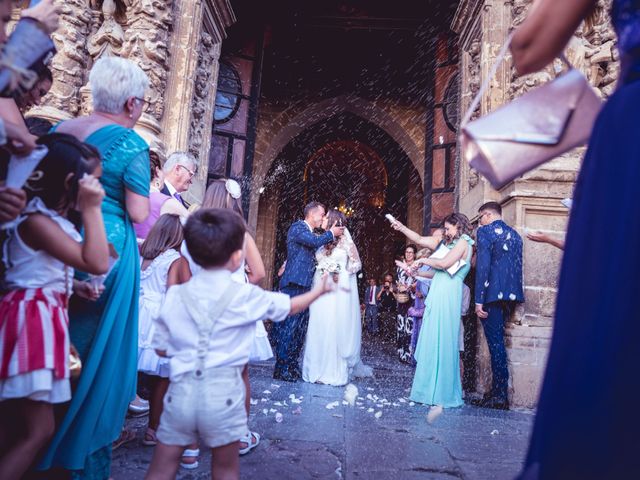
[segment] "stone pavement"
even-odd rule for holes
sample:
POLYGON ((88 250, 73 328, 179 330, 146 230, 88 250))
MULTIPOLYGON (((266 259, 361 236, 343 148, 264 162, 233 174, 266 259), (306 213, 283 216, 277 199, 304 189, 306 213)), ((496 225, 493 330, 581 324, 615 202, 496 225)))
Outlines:
MULTIPOLYGON (((250 427, 262 435, 262 442, 253 452, 241 458, 241 478, 261 480, 312 479, 352 479, 381 480, 512 479, 519 471, 525 454, 533 418, 532 412, 496 411, 467 406, 447 410, 430 425, 426 420, 427 407, 411 403, 407 398, 414 369, 400 363, 393 357, 391 348, 369 347, 364 353, 365 362, 375 367, 375 378, 354 381, 362 400, 353 407, 342 404, 344 388, 298 382, 294 384, 272 380, 270 363, 251 367, 253 405, 250 418, 250 427), (276 422, 276 413, 282 414, 282 422, 276 422)), ((143 478, 152 454, 152 448, 140 444, 147 418, 128 420, 128 426, 138 430, 138 439, 114 452, 112 475, 115 480, 134 480, 143 478)), ((210 479, 210 453, 203 452, 200 468, 190 472, 181 469, 178 480, 210 479)))

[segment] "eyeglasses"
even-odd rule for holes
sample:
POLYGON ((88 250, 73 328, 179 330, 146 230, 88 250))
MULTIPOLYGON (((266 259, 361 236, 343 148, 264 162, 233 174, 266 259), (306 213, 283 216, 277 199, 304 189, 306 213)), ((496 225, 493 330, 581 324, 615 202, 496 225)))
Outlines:
POLYGON ((195 172, 186 167, 186 166, 180 164, 177 166, 184 168, 188 173, 190 177, 191 178, 195 176, 195 172))
POLYGON ((133 98, 141 103, 143 107, 147 106, 151 103, 143 98, 137 97, 133 97, 133 98))

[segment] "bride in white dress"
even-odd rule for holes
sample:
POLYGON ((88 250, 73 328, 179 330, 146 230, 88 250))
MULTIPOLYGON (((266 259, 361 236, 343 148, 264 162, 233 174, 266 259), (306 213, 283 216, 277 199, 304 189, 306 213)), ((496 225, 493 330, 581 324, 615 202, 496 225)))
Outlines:
MULTIPOLYGON (((345 228, 344 235, 337 241, 322 247, 316 253, 317 266, 314 281, 314 285, 324 272, 332 272, 339 268, 338 281, 335 291, 324 295, 310 306, 310 315, 305 344, 302 373, 303 381, 339 386, 348 384, 350 377, 359 377, 372 376, 372 369, 362 363, 360 358, 361 340, 361 315, 356 276, 362 266, 356 247, 348 230, 345 228)), ((343 226, 347 220, 342 213, 336 210, 330 210, 326 219, 328 226, 337 222, 343 226)))

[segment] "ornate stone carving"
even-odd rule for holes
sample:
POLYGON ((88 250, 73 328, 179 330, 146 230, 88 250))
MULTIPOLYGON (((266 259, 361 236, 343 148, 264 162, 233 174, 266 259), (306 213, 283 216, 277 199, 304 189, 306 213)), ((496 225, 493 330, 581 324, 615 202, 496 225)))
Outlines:
POLYGON ((207 108, 207 102, 213 101, 211 93, 215 90, 214 73, 213 63, 217 60, 215 53, 213 37, 203 30, 198 48, 198 66, 196 71, 193 97, 192 104, 192 111, 189 138, 189 151, 199 158, 203 152, 201 152, 205 137, 211 135, 211 126, 212 118, 207 118, 206 112, 212 110, 207 108))
POLYGON ((53 72, 54 80, 52 88, 43 101, 44 108, 37 109, 38 113, 56 120, 60 119, 64 116, 71 117, 77 115, 80 111, 80 96, 79 92, 84 82, 88 63, 88 55, 86 49, 86 42, 92 17, 90 8, 84 0, 67 0, 63 2, 56 2, 61 11, 59 28, 52 36, 58 52, 53 58, 50 66, 53 72))
MULTIPOLYGON (((478 92, 481 85, 481 32, 477 31, 474 39, 470 41, 466 54, 468 55, 467 62, 467 76, 466 89, 464 85, 463 88, 467 90, 464 111, 463 115, 478 92)), ((467 167, 468 173, 467 182, 469 191, 479 183, 479 174, 474 170, 467 167)), ((481 109, 479 104, 471 116, 472 120, 480 117, 481 109)))
POLYGON ((104 55, 111 56, 119 56, 125 39, 124 31, 121 25, 116 19, 116 12, 117 4, 116 0, 104 0, 101 9, 103 21, 97 31, 90 37, 87 48, 94 61, 104 55))
MULTIPOLYGON (((599 0, 593 12, 575 33, 565 51, 567 57, 573 66, 584 72, 587 77, 598 93, 605 99, 612 93, 619 71, 618 57, 616 47, 615 33, 610 23, 608 12, 611 4, 611 0, 599 0)), ((523 77, 518 77, 514 70, 508 93, 510 98, 514 98, 531 89, 552 79, 562 68, 561 62, 557 59, 553 65, 542 71, 523 77)), ((531 0, 514 0, 512 6, 512 28, 518 27, 526 17, 531 0)))
POLYGON ((156 124, 153 129, 160 131, 159 123, 163 115, 165 106, 164 96, 169 68, 169 30, 172 24, 172 14, 173 0, 125 0, 127 8, 126 19, 127 17, 125 36, 121 51, 122 56, 136 61, 149 77, 151 86, 148 96, 149 104, 146 108, 146 114, 152 118, 145 121, 156 124))

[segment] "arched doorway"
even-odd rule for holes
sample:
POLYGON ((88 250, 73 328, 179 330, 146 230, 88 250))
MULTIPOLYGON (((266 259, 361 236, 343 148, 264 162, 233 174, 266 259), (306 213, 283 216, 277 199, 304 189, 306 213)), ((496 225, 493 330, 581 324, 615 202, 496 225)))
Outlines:
POLYGON ((419 174, 401 147, 381 128, 351 113, 344 112, 307 128, 284 147, 271 167, 261 191, 258 213, 259 246, 264 256, 269 279, 275 284, 277 270, 286 258, 286 234, 291 223, 302 216, 302 209, 307 202, 313 200, 322 202, 329 208, 339 208, 348 213, 350 230, 362 256, 364 273, 378 278, 393 268, 396 254, 403 249, 405 238, 392 231, 384 218, 384 213, 390 213, 418 230, 422 229, 422 208, 423 194, 419 174))

